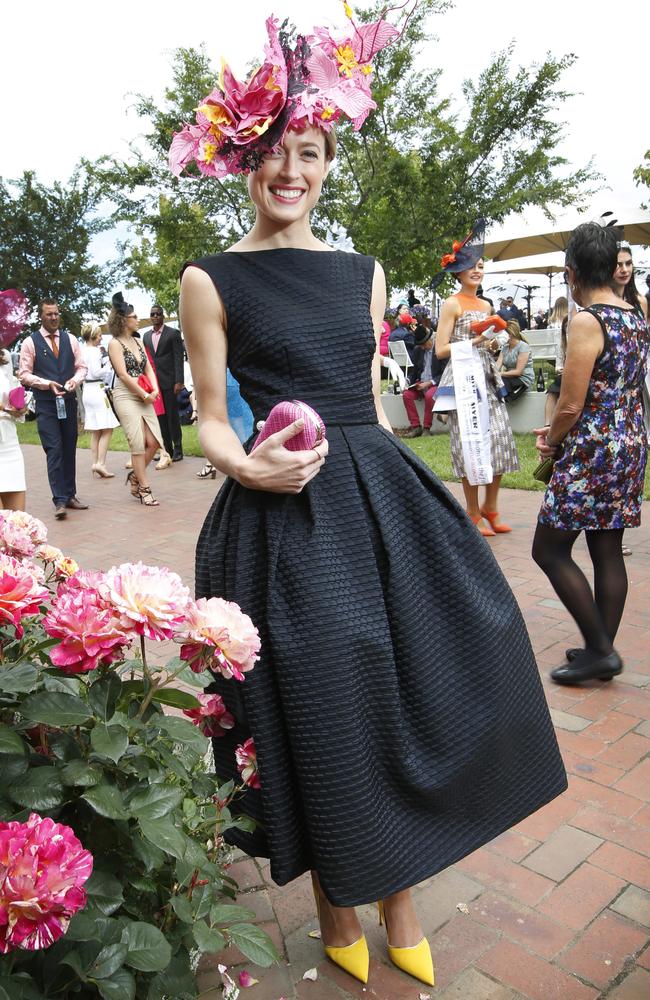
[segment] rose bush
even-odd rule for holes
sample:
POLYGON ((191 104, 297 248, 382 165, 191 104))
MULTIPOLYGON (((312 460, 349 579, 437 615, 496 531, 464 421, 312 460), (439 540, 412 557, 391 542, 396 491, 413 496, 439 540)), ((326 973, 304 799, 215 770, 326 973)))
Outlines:
POLYGON ((246 786, 260 787, 252 740, 236 750, 242 783, 224 782, 211 770, 208 736, 222 736, 235 724, 220 695, 202 693, 212 678, 205 665, 237 682, 258 658, 259 638, 251 620, 229 601, 194 602, 176 573, 140 564, 123 564, 104 573, 74 571, 76 564, 47 544, 42 525, 23 514, 20 520, 0 519, 0 999, 51 1000, 100 997, 110 1000, 188 1000, 197 996, 194 970, 200 953, 214 953, 233 943, 255 964, 268 965, 278 958, 271 940, 251 922, 255 914, 236 904, 237 886, 227 873, 230 853, 223 836, 230 827, 251 828, 251 820, 234 815, 233 804, 246 786), (177 642, 188 658, 174 657, 164 667, 151 664, 147 644, 165 639, 177 642))

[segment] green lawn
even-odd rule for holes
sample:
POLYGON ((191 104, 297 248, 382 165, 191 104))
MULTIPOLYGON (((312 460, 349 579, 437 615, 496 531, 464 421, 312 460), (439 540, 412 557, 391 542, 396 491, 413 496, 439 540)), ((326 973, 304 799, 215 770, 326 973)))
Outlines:
MULTIPOLYGON (((448 434, 442 434, 431 437, 424 437, 403 441, 444 481, 457 480, 452 471, 448 434)), ((535 448, 533 434, 515 434, 521 468, 519 472, 504 475, 502 485, 509 488, 540 491, 545 488, 543 484, 533 480, 532 473, 539 461, 535 448)), ((185 455, 202 456, 196 426, 183 426, 183 446, 185 455)), ((24 444, 40 444, 35 421, 17 425, 19 440, 24 444)), ((127 442, 120 427, 113 432, 110 448, 114 451, 128 451, 127 442)), ((79 448, 89 448, 89 433, 84 433, 79 436, 78 444, 79 448)), ((646 473, 644 498, 650 501, 650 468, 646 473)))

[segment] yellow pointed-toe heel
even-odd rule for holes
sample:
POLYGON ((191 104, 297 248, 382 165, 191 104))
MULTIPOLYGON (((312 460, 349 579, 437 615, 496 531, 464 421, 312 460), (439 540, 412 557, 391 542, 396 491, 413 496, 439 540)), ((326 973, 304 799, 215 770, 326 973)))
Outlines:
MULTIPOLYGON (((411 947, 392 947, 388 942, 387 949, 390 960, 396 967, 429 986, 435 986, 433 961, 429 944, 424 936, 419 943, 411 947)), ((378 902, 380 924, 384 924, 388 933, 384 910, 383 901, 378 902)))
MULTIPOLYGON (((368 983, 369 967, 369 953, 365 935, 362 935, 358 940, 347 946, 340 947, 328 946, 323 942, 324 951, 327 957, 346 972, 364 984, 368 983)), ((319 890, 312 878, 313 891, 318 915, 320 922, 320 901, 319 890)))

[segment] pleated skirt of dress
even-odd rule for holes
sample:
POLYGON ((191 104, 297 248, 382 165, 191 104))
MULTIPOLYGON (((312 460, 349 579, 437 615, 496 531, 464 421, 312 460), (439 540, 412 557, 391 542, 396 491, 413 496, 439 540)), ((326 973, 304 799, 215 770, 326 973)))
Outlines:
POLYGON ((238 720, 235 729, 214 740, 216 768, 224 778, 237 777, 234 747, 252 734, 257 748, 262 790, 247 790, 241 808, 259 823, 253 834, 232 830, 230 839, 252 855, 270 857, 272 879, 282 885, 311 868, 317 869, 329 899, 338 906, 367 903, 422 881, 475 850, 565 790, 566 778, 527 633, 513 596, 488 547, 440 481, 408 448, 379 426, 329 427, 330 457, 300 496, 253 492, 227 480, 205 522, 197 550, 197 596, 221 596, 238 602, 261 630, 262 657, 243 683, 216 678, 214 686, 238 720))

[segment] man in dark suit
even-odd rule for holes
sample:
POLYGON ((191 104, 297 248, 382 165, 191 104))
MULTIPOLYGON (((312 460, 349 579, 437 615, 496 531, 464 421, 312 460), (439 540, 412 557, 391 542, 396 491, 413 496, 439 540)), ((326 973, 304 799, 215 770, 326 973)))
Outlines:
POLYGON ((67 509, 84 510, 89 508, 76 495, 77 404, 75 390, 88 373, 79 342, 69 333, 60 329, 60 316, 57 302, 53 299, 44 299, 40 306, 41 328, 25 338, 21 347, 19 366, 19 378, 24 386, 34 391, 35 408, 38 432, 46 456, 48 477, 57 519, 66 518, 67 509))
POLYGON ((154 304, 150 311, 153 330, 144 333, 143 344, 153 360, 165 412, 157 416, 165 448, 172 457, 172 461, 177 462, 183 459, 182 434, 176 395, 184 386, 183 368, 184 362, 184 349, 180 331, 164 324, 164 314, 161 305, 154 304))

